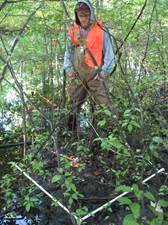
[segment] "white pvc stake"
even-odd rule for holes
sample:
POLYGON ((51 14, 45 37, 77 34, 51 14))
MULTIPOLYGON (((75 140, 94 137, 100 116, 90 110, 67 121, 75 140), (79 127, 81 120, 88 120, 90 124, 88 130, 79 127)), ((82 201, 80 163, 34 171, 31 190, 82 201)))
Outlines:
MULTIPOLYGON (((103 205, 90 213, 89 214, 85 216, 80 219, 81 222, 87 219, 95 214, 100 211, 109 206, 118 199, 128 194, 130 192, 125 192, 121 194, 116 197, 103 205)), ((155 173, 142 181, 143 185, 145 183, 152 178, 158 174, 166 170, 163 168, 159 170, 155 173)))
POLYGON ((165 170, 166 169, 162 168, 155 173, 142 181, 143 185, 145 183, 152 178, 158 174, 165 171, 165 170))
MULTIPOLYGON (((51 199, 55 202, 71 216, 75 218, 75 220, 80 222, 81 223, 85 220, 92 216, 98 212, 109 206, 118 199, 128 194, 130 192, 125 192, 119 195, 113 199, 103 205, 95 210, 91 212, 87 215, 81 218, 79 218, 71 213, 68 208, 67 208, 60 202, 56 199, 48 192, 34 180, 26 173, 15 163, 14 162, 14 166, 21 172, 22 172, 25 177, 26 177, 33 183, 43 192, 51 199)), ((162 168, 152 175, 142 181, 143 184, 147 182, 147 181, 151 179, 158 174, 166 170, 163 168, 162 168)))
POLYGON ((26 173, 15 163, 14 164, 14 165, 19 171, 33 183, 44 193, 53 201, 55 202, 71 216, 72 216, 77 220, 79 220, 79 218, 74 215, 72 215, 72 214, 69 210, 69 209, 64 206, 61 202, 56 199, 48 192, 40 185, 26 173))

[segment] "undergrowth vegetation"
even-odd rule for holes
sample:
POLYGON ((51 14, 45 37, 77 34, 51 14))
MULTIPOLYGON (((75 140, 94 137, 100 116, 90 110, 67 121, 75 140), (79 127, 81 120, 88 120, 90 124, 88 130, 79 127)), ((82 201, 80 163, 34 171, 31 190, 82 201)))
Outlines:
POLYGON ((108 79, 109 95, 119 114, 119 121, 114 127, 110 127, 109 120, 111 113, 106 109, 102 107, 95 109, 89 99, 82 109, 80 116, 80 128, 79 132, 73 132, 68 129, 68 121, 70 106, 66 89, 67 81, 62 68, 65 45, 67 35, 68 19, 65 8, 73 15, 74 1, 67 1, 65 6, 62 1, 37 1, 33 3, 29 1, 21 1, 0 3, 1 13, 0 17, 1 21, 0 28, 1 32, 0 55, 1 62, 0 89, 0 152, 1 156, 0 169, 1 178, 0 183, 0 219, 23 215, 33 220, 32 224, 58 224, 132 225, 166 225, 168 220, 168 188, 167 183, 168 165, 168 113, 167 40, 167 1, 117 1, 94 1, 98 17, 107 25, 114 37, 114 47, 116 54, 116 69, 108 79), (86 219, 80 220, 112 199, 124 192, 129 192, 112 203, 107 205, 99 211, 86 219), (27 174, 49 193, 53 196, 53 200, 27 178, 23 172, 27 174), (144 183, 145 179, 155 173, 162 168, 166 170, 144 183), (66 207, 67 211, 61 208, 59 203, 66 207), (103 8, 100 3, 104 2, 103 8))

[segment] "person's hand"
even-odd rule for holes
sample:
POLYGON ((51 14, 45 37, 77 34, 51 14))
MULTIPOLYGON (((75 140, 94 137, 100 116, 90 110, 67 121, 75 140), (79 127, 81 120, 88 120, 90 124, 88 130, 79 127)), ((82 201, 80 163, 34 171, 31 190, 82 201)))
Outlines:
POLYGON ((100 78, 98 74, 96 74, 94 78, 94 80, 100 80, 100 78))
POLYGON ((102 76, 98 74, 96 74, 94 78, 94 80, 96 80, 107 79, 109 76, 109 74, 106 74, 102 76))
POLYGON ((67 76, 71 79, 74 79, 76 77, 76 73, 72 70, 72 71, 67 72, 67 76))

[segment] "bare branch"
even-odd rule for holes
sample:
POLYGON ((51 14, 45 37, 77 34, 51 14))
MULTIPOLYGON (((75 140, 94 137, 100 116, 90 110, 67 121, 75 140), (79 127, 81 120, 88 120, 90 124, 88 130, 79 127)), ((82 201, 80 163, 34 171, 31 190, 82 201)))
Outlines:
POLYGON ((151 15, 149 23, 149 30, 148 35, 147 42, 145 50, 144 57, 142 58, 141 67, 142 68, 144 62, 147 56, 148 49, 149 45, 149 41, 151 32, 151 25, 154 11, 156 6, 157 0, 155 0, 154 3, 151 15))
POLYGON ((147 0, 145 0, 144 4, 141 9, 141 10, 136 19, 131 27, 129 31, 124 39, 124 40, 120 47, 118 48, 121 48, 124 43, 124 41, 125 43, 128 38, 130 34, 134 28, 139 19, 140 19, 141 15, 142 15, 147 3, 147 0))
POLYGON ((40 6, 35 9, 28 18, 27 20, 20 31, 18 35, 15 39, 13 44, 9 52, 9 54, 8 58, 6 62, 6 64, 3 69, 3 71, 0 77, 0 84, 4 78, 6 71, 7 67, 7 63, 8 63, 15 48, 22 34, 24 33, 25 29, 32 18, 35 14, 41 7, 42 4, 40 4, 40 6))
POLYGON ((6 65, 6 69, 8 68, 12 76, 12 77, 14 80, 19 91, 19 93, 23 103, 26 101, 23 101, 23 96, 25 96, 31 104, 42 116, 50 125, 52 128, 50 120, 46 117, 44 113, 32 102, 27 94, 23 91, 22 86, 19 82, 16 76, 11 63, 10 59, 7 60, 9 61, 5 61, 2 57, 1 55, 0 58, 6 65))
MULTIPOLYGON (((24 142, 20 142, 18 143, 12 143, 0 145, 0 149, 9 148, 11 148, 19 146, 24 146, 24 142)), ((31 141, 27 141, 27 145, 31 145, 33 143, 31 141)))

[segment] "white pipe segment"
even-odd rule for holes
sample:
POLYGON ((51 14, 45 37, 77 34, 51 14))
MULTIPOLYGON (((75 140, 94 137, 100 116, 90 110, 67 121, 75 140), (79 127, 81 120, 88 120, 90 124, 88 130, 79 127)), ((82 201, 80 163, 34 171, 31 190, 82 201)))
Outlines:
MULTIPOLYGON (((114 202, 120 198, 128 194, 130 192, 125 192, 119 195, 113 199, 106 203, 101 206, 95 210, 89 213, 85 216, 81 218, 79 218, 70 212, 68 208, 67 208, 60 202, 56 199, 40 185, 32 178, 26 173, 15 163, 14 162, 14 166, 26 177, 33 183, 43 192, 53 201, 55 202, 65 211, 72 217, 77 221, 80 222, 81 225, 83 221, 84 221, 90 217, 94 215, 98 212, 106 208, 112 204, 114 202)), ((148 181, 154 177, 158 174, 164 172, 165 170, 166 169, 162 168, 155 173, 143 180, 142 183, 144 184, 148 181)))

